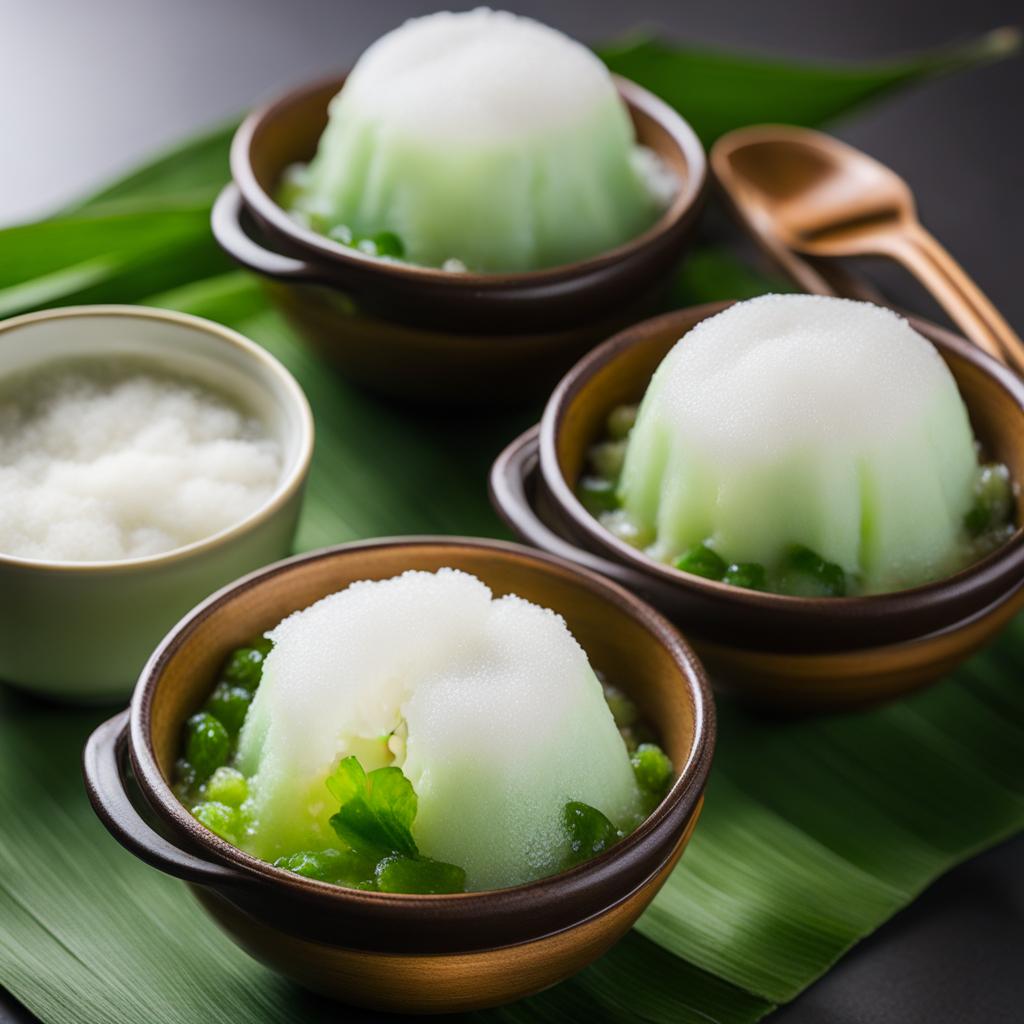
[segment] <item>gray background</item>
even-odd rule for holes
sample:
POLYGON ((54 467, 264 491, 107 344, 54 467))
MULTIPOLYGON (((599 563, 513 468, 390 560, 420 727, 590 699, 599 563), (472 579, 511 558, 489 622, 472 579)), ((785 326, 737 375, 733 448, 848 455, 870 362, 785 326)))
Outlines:
MULTIPOLYGON (((232 116, 286 86, 350 64, 367 43, 408 15, 434 10, 432 4, 401 2, 357 3, 321 0, 0 0, 0 225, 38 216, 196 130, 232 116)), ((782 1024, 944 1024, 1024 1022, 1024 839, 1015 840, 955 871, 854 951, 804 996, 772 1018, 782 1024)), ((1024 224, 1024 59, 937 82, 895 98, 841 126, 838 133, 890 164, 913 183, 923 217, 1020 331, 1024 329, 1024 283, 1017 236, 1024 224)), ((585 40, 603 40, 643 23, 693 42, 815 59, 884 57, 1022 20, 1021 1, 877 0, 717 0, 699 5, 643 0, 601 5, 578 0, 513 5, 585 40)), ((899 303, 937 316, 930 302, 898 272, 887 268, 878 277, 899 303)), ((23 1013, 0 999, 0 1018, 23 1019, 23 1013)))

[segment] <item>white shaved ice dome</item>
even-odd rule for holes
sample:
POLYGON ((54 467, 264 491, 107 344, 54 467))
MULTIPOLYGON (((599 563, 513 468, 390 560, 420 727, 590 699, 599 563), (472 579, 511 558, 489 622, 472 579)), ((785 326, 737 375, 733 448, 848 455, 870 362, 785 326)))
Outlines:
POLYGON ((443 12, 410 20, 369 46, 330 107, 330 118, 314 160, 298 179, 302 184, 292 209, 366 236, 387 230, 401 237, 409 261, 435 267, 455 259, 473 272, 526 271, 596 255, 639 234, 654 222, 667 197, 649 168, 649 153, 636 147, 632 124, 607 69, 590 50, 559 32, 530 19, 482 8, 464 13, 443 12))
POLYGON ((356 755, 367 771, 393 763, 410 779, 420 800, 413 833, 422 854, 464 867, 469 889, 506 887, 556 872, 567 845, 561 817, 566 801, 579 800, 601 809, 616 824, 628 824, 639 809, 639 796, 627 752, 586 655, 557 614, 512 595, 494 599, 489 588, 475 577, 450 568, 433 573, 411 571, 389 580, 358 582, 292 615, 267 635, 275 642, 240 737, 239 767, 250 776, 257 827, 250 849, 266 860, 301 849, 338 846, 328 818, 337 810, 324 781, 343 756, 356 755))
POLYGON ((893 590, 934 579, 960 567, 964 517, 971 504, 979 467, 967 411, 951 373, 933 345, 893 311, 864 302, 805 295, 769 295, 737 304, 697 324, 674 347, 652 378, 630 438, 619 489, 625 513, 655 557, 669 561, 691 546, 706 541, 728 561, 774 564, 791 545, 805 545, 859 580, 866 593, 893 590))

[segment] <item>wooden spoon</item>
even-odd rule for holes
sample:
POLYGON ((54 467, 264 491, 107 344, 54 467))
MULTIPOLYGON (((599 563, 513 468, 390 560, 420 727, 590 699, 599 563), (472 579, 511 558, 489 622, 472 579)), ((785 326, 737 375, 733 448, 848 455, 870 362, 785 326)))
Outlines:
MULTIPOLYGON (((920 280, 969 338, 983 350, 1024 374, 1024 343, 954 259, 920 223, 909 186, 894 172, 865 154, 823 133, 789 126, 763 125, 732 131, 717 142, 712 152, 712 166, 733 205, 763 243, 781 250, 776 256, 784 263, 787 249, 818 259, 859 256, 884 256, 898 261, 920 280)), ((831 286, 835 278, 825 276, 825 284, 831 286)), ((804 263, 812 272, 821 274, 814 266, 804 263)))

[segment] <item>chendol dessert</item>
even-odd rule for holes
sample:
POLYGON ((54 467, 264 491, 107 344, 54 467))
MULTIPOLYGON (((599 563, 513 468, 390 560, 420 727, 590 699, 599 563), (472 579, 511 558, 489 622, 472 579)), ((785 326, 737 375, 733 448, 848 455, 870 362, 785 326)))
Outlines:
POLYGON ((769 295, 733 306, 699 323, 678 342, 654 374, 639 409, 622 407, 611 413, 605 438, 590 449, 588 471, 579 484, 580 497, 611 531, 660 560, 694 574, 750 588, 806 596, 872 594, 915 586, 955 572, 1010 537, 1015 499, 1007 467, 983 461, 953 376, 933 345, 894 312, 868 303, 805 295, 769 295))
POLYGON ((440 13, 408 21, 369 47, 330 106, 329 121, 312 162, 289 169, 278 200, 296 219, 335 240, 374 255, 403 258, 420 265, 483 272, 528 271, 586 258, 622 244, 651 226, 676 189, 671 175, 650 151, 637 146, 630 118, 607 69, 591 51, 552 28, 508 13, 479 9, 462 13, 440 13))
POLYGON ((258 419, 215 391, 141 361, 83 359, 47 366, 7 382, 0 396, 0 552, 24 558, 71 562, 124 560, 157 555, 202 540, 242 521, 270 498, 279 482, 282 464, 280 448, 258 419))
POLYGON ((496 598, 480 579, 446 568, 435 573, 409 572, 390 580, 358 582, 290 616, 257 642, 232 654, 204 708, 188 721, 177 792, 196 817, 219 835, 262 859, 319 880, 379 891, 446 892, 506 887, 541 878, 595 856, 634 828, 665 793, 674 772, 666 754, 650 742, 630 700, 601 682, 560 616, 513 595, 496 598))

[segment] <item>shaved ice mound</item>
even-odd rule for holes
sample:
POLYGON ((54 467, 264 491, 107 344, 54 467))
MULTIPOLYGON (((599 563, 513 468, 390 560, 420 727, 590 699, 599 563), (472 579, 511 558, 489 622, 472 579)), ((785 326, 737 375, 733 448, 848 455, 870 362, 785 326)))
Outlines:
POLYGON ((776 566, 794 545, 802 545, 843 569, 865 594, 905 588, 950 574, 969 561, 964 525, 981 471, 967 411, 951 372, 933 345, 893 311, 867 303, 805 295, 770 295, 737 304, 699 323, 676 344, 651 380, 629 440, 618 488, 622 516, 651 555, 669 563, 691 546, 704 543, 728 561, 776 566))
POLYGON ((312 163, 292 171, 282 203, 298 218, 335 238, 371 237, 383 231, 398 237, 405 259, 428 267, 457 266, 476 272, 529 271, 586 258, 622 244, 650 226, 670 199, 665 187, 665 167, 651 168, 651 154, 636 145, 631 120, 606 67, 588 48, 531 19, 483 8, 463 13, 439 13, 410 20, 369 47, 330 106, 329 120, 312 163))
POLYGON ((413 785, 419 801, 413 834, 423 855, 463 866, 470 890, 520 884, 557 871, 565 853, 564 806, 571 800, 595 806, 617 825, 631 827, 642 805, 629 756, 588 659, 559 615, 514 596, 496 598, 478 578, 449 568, 433 573, 413 571, 385 581, 360 581, 283 620, 269 635, 274 644, 240 736, 237 766, 248 776, 255 824, 247 848, 266 860, 297 849, 326 848, 338 842, 328 820, 337 807, 323 782, 342 758, 355 754, 366 771, 391 764, 400 768, 413 785))

